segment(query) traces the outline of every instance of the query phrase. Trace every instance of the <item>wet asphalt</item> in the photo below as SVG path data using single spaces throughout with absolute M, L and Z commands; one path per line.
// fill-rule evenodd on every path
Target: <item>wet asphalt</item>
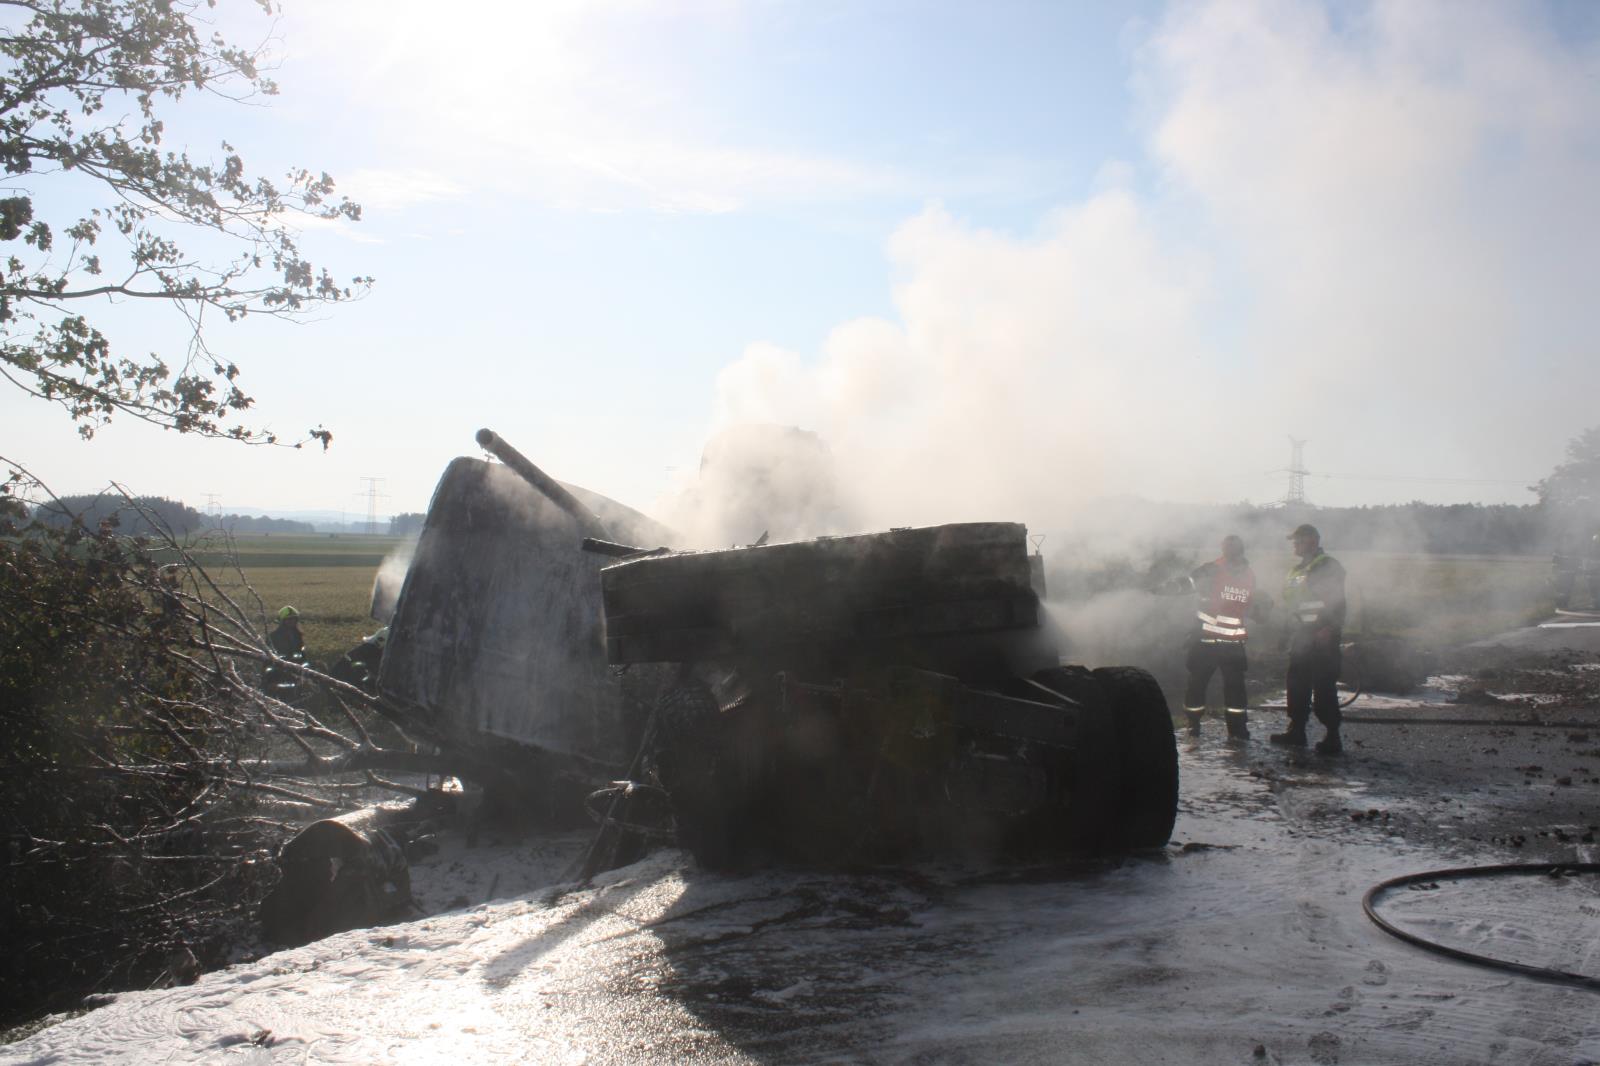
M 1254 710 L 1250 743 L 1230 743 L 1216 720 L 1178 741 L 1182 782 L 1176 830 L 1167 847 L 1113 858 L 1042 865 L 933 865 L 836 871 L 777 869 L 737 877 L 701 871 L 685 853 L 667 849 L 580 887 L 538 890 L 382 930 L 360 931 L 204 977 L 191 989 L 136 994 L 0 1052 L 0 1061 L 212 1062 L 224 1049 L 240 1062 L 691 1063 L 1408 1064 L 1600 1064 L 1600 1002 L 1594 991 L 1466 964 L 1394 939 L 1367 919 L 1361 900 L 1380 881 L 1451 866 L 1600 860 L 1600 709 L 1542 705 L 1536 709 L 1368 699 L 1350 707 L 1342 757 L 1274 747 L 1264 737 L 1282 726 L 1282 710 Z M 1600 888 L 1591 877 L 1425 885 L 1384 902 L 1391 918 L 1428 939 L 1526 963 L 1600 974 Z M 237 1036 L 266 1028 L 282 1038 L 245 1048 Z

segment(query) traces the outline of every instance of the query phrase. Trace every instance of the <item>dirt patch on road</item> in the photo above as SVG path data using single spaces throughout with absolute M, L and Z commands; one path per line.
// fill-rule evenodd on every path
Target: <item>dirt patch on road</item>
M 1456 683 L 1455 702 L 1474 705 L 1533 708 L 1552 707 L 1600 708 L 1600 662 L 1593 653 L 1580 650 L 1530 651 L 1513 648 L 1464 648 L 1442 655 L 1440 661 L 1445 671 L 1459 679 Z
M 1247 751 L 1251 774 L 1269 782 L 1285 814 L 1296 819 L 1348 823 L 1342 827 L 1367 838 L 1389 838 L 1446 849 L 1467 862 L 1600 861 L 1600 657 L 1589 651 L 1470 647 L 1439 656 L 1440 673 L 1415 697 L 1397 698 L 1365 693 L 1345 709 L 1344 756 L 1328 759 L 1297 750 L 1273 749 L 1259 741 L 1283 725 L 1281 700 L 1256 714 L 1258 739 Z M 1353 797 L 1325 805 L 1306 801 L 1330 777 L 1356 788 Z

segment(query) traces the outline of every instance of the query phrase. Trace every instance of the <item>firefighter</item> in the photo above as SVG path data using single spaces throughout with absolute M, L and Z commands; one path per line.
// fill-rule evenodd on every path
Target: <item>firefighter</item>
M 375 695 L 380 668 L 389 628 L 385 626 L 345 653 L 329 670 L 330 675 L 337 679 L 357 686 Z
M 1206 693 L 1212 674 L 1221 670 L 1227 732 L 1229 740 L 1249 740 L 1245 675 L 1247 667 L 1246 648 L 1248 617 L 1261 614 L 1262 604 L 1255 593 L 1255 577 L 1244 552 L 1243 539 L 1231 534 L 1222 539 L 1220 557 L 1195 569 L 1187 580 L 1190 588 L 1200 596 L 1196 629 L 1190 641 L 1186 659 L 1188 675 L 1184 706 L 1190 733 L 1198 737 L 1206 703 Z
M 304 640 L 299 627 L 299 612 L 295 607 L 287 605 L 280 609 L 276 616 L 277 624 L 268 637 L 268 642 L 272 649 L 280 656 L 287 659 L 298 659 L 303 657 Z
M 1287 731 L 1269 736 L 1271 743 L 1302 748 L 1308 744 L 1306 728 L 1313 711 L 1327 732 L 1314 748 L 1321 755 L 1336 755 L 1343 751 L 1340 735 L 1341 715 L 1336 687 L 1341 665 L 1340 641 L 1346 612 L 1344 567 L 1321 549 L 1319 531 L 1310 524 L 1301 524 L 1288 536 L 1300 561 L 1290 569 L 1285 579 L 1284 603 L 1287 616 L 1290 655 L 1286 682 L 1289 723 Z
M 1582 567 L 1590 599 L 1590 611 L 1600 611 L 1600 532 L 1591 537 Z

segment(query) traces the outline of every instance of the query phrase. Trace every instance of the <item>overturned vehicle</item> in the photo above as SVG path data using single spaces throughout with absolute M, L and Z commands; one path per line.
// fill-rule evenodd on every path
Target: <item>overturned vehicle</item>
M 555 482 L 487 429 L 477 439 L 500 463 L 462 457 L 448 467 L 435 494 L 389 628 L 379 688 L 409 727 L 551 822 L 573 818 L 599 793 L 613 825 L 662 828 L 709 867 L 792 861 L 823 864 L 887 861 L 939 854 L 977 857 L 1096 853 L 1165 844 L 1177 810 L 1177 762 L 1170 713 L 1155 680 L 1139 669 L 1067 667 L 1041 618 L 1042 571 L 1019 523 L 966 523 L 707 551 L 669 551 L 667 530 L 615 502 Z

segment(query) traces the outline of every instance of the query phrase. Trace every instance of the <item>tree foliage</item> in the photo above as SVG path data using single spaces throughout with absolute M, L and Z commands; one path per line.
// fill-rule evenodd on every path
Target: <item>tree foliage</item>
M 234 533 L 264 533 L 312 534 L 317 531 L 313 523 L 298 520 L 274 518 L 266 515 L 253 516 L 229 513 L 220 516 L 207 524 Z
M 191 545 L 164 528 L 158 516 L 124 496 L 122 514 L 104 512 L 95 524 L 45 525 L 17 497 L 18 488 L 38 491 L 19 474 L 0 486 L 0 729 L 0 941 L 8 946 L 0 972 L 0 1026 L 73 1003 L 85 994 L 191 978 L 222 960 L 226 947 L 250 939 L 255 907 L 273 881 L 272 848 L 303 821 L 348 809 L 376 790 L 414 795 L 418 790 L 381 779 L 377 770 L 438 768 L 404 748 L 373 696 L 302 666 L 276 659 L 263 633 L 266 610 L 235 570 L 227 587 L 194 561 L 196 550 L 213 556 L 228 546 L 224 533 Z M 263 667 L 294 671 L 304 681 L 293 704 L 263 689 Z M 126 536 L 124 515 L 136 517 L 151 536 Z
M 118 412 L 178 431 L 269 443 L 276 438 L 239 420 L 254 402 L 239 384 L 239 367 L 210 348 L 202 329 L 210 317 L 233 321 L 254 314 L 285 316 L 360 294 L 370 279 L 341 282 L 303 257 L 289 223 L 294 217 L 358 220 L 360 206 L 336 197 L 328 174 L 294 169 L 279 182 L 249 175 L 240 154 L 224 142 L 215 160 L 165 148 L 163 111 L 188 94 L 209 93 L 235 99 L 275 94 L 276 86 L 262 70 L 263 49 L 230 45 L 203 21 L 217 0 L 0 0 L 0 161 L 6 175 L 0 189 L 0 373 L 24 391 L 64 407 L 86 438 Z M 109 337 L 90 317 L 108 301 L 152 301 L 175 308 L 184 317 L 180 352 L 130 355 L 114 348 Z M 81 199 L 94 207 L 46 218 L 40 191 L 49 186 L 52 205 Z M 185 250 L 181 238 L 221 252 L 216 260 Z M 327 445 L 331 434 L 318 426 L 309 435 Z M 272 0 L 255 0 L 268 16 L 275 10 Z
M 132 496 L 131 501 L 118 493 L 66 495 L 34 506 L 32 517 L 42 524 L 65 529 L 78 524 L 94 529 L 105 519 L 115 517 L 121 533 L 130 536 L 157 536 L 168 530 L 180 536 L 202 533 L 207 530 L 223 530 L 233 533 L 266 533 L 313 534 L 316 530 L 312 523 L 297 520 L 236 514 L 206 515 L 179 500 L 150 496 Z
M 54 498 L 35 507 L 32 518 L 42 524 L 68 530 L 76 525 L 95 530 L 105 521 L 113 521 L 125 536 L 153 536 L 164 530 L 170 530 L 180 535 L 201 532 L 207 525 L 203 516 L 195 509 L 179 501 L 160 497 L 137 496 L 133 498 L 131 509 L 127 499 L 119 495 L 103 493 L 96 495 L 72 495 Z
M 1542 505 L 1553 512 L 1562 526 L 1593 526 L 1600 522 L 1600 425 L 1586 430 L 1567 444 L 1566 459 L 1555 468 L 1550 475 L 1533 487 Z
M 248 926 L 271 874 L 271 846 L 298 821 L 348 808 L 354 788 L 394 788 L 373 771 L 415 757 L 375 742 L 375 700 L 362 691 L 275 656 L 263 636 L 265 609 L 236 570 L 227 588 L 196 563 L 190 540 L 201 516 L 176 501 L 54 497 L 11 458 L 0 458 L 0 614 L 0 944 L 0 1025 L 91 993 L 188 978 L 221 959 L 223 945 Z M 118 414 L 184 433 L 270 443 L 277 438 L 244 422 L 253 404 L 232 361 L 211 350 L 205 328 L 253 315 L 290 316 L 362 294 L 369 279 L 339 281 L 301 255 L 292 221 L 359 219 L 326 174 L 296 169 L 276 181 L 253 176 L 230 144 L 205 158 L 167 147 L 166 121 L 184 97 L 210 93 L 233 101 L 274 94 L 261 49 L 231 45 L 208 22 L 217 0 L 0 0 L 0 374 L 27 394 L 61 406 L 85 438 Z M 175 310 L 175 342 L 163 352 L 130 353 L 110 339 L 119 304 Z M 286 702 L 262 684 L 268 664 L 297 678 L 307 701 Z M 332 434 L 319 426 L 308 433 L 326 446 Z M 270 18 L 274 0 L 254 0 Z
M 220 931 L 193 922 L 198 908 L 216 909 L 229 891 L 245 896 L 252 869 L 238 863 L 241 849 L 222 823 L 203 816 L 225 799 L 208 764 L 223 752 L 209 734 L 210 711 L 220 692 L 183 658 L 190 626 L 182 611 L 160 609 L 150 594 L 162 581 L 157 566 L 105 527 L 42 530 L 20 523 L 22 509 L 14 509 L 0 531 L 0 708 L 0 836 L 7 850 L 0 871 L 0 929 L 8 946 L 0 987 L 7 1022 L 38 1006 L 64 1008 L 86 992 L 183 974 L 197 966 Z
M 388 532 L 390 536 L 415 536 L 421 533 L 427 515 L 417 512 L 408 512 L 392 516 L 389 523 Z

